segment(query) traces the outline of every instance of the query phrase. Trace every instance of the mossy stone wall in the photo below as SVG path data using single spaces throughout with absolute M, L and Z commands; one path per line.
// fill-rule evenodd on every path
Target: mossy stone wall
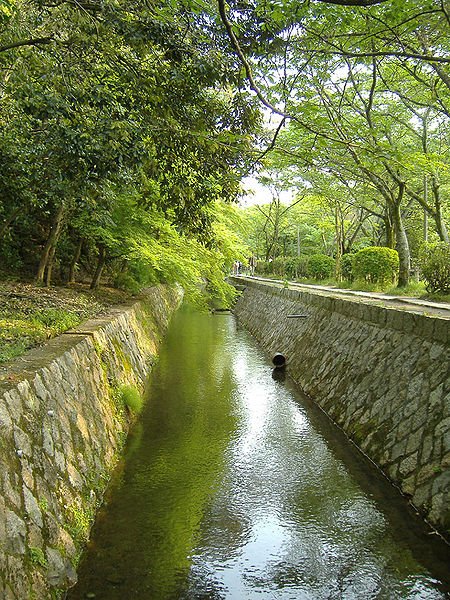
M 167 286 L 158 286 L 149 290 L 144 299 L 134 305 L 115 308 L 105 316 L 88 322 L 14 361 L 0 379 L 0 597 L 4 600 L 42 600 L 61 597 L 64 591 L 75 583 L 78 558 L 88 538 L 91 525 L 113 468 L 116 463 L 130 424 L 130 417 L 121 403 L 117 391 L 120 385 L 131 383 L 142 391 L 171 315 L 181 301 L 181 291 Z
M 235 308 L 239 320 L 272 355 L 279 351 L 286 356 L 288 372 L 307 394 L 312 397 L 370 459 L 374 461 L 414 504 L 428 520 L 448 536 L 450 532 L 450 319 L 433 316 L 337 297 L 331 293 L 282 288 L 278 285 L 265 284 L 239 278 L 235 283 L 246 286 Z M 288 315 L 305 315 L 306 318 L 293 318 Z

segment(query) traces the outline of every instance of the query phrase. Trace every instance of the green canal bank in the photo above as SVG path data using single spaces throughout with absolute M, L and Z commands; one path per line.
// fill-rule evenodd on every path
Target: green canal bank
M 161 285 L 149 290 L 141 300 L 132 305 L 117 307 L 104 316 L 87 322 L 8 364 L 8 375 L 0 384 L 0 597 L 5 600 L 41 600 L 60 597 L 76 580 L 76 568 L 105 489 L 122 449 L 133 416 L 121 401 L 121 390 L 124 385 L 132 386 L 142 393 L 172 313 L 180 304 L 182 295 L 179 289 Z
M 318 289 L 311 286 L 291 286 L 245 277 L 238 277 L 231 280 L 242 292 L 234 310 L 238 319 L 256 338 L 270 355 L 279 352 L 286 356 L 288 373 L 300 386 L 403 493 L 429 522 L 448 538 L 450 530 L 450 313 L 443 307 L 410 303 L 363 294 L 350 296 L 335 290 Z

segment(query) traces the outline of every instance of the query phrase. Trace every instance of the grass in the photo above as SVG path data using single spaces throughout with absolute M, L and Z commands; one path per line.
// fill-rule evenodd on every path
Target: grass
M 403 287 L 392 286 L 385 290 L 385 294 L 420 298 L 424 297 L 427 294 L 424 282 L 411 281 L 407 286 Z
M 139 414 L 142 410 L 143 406 L 143 398 L 138 389 L 131 385 L 123 385 L 119 387 L 119 396 L 124 406 L 126 406 L 131 412 L 135 414 Z
M 40 566 L 46 568 L 48 565 L 47 560 L 42 549 L 38 547 L 30 547 L 29 550 L 29 556 L 32 564 L 36 566 Z
M 104 288 L 91 292 L 80 284 L 76 286 L 42 288 L 29 283 L 2 280 L 0 284 L 0 364 L 11 360 L 23 354 L 29 349 L 41 345 L 51 338 L 58 335 L 103 312 L 109 306 L 129 301 L 130 296 L 114 289 Z
M 7 309 L 2 309 L 0 313 L 0 363 L 14 358 L 22 354 L 27 350 L 44 342 L 48 339 L 78 325 L 82 320 L 82 316 L 63 309 L 50 309 L 38 311 L 30 314 L 25 314 Z

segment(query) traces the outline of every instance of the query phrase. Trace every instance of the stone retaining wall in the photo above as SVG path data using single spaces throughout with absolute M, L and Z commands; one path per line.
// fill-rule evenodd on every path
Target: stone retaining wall
M 290 375 L 327 413 L 411 500 L 424 516 L 446 535 L 450 532 L 450 320 L 337 297 L 331 294 L 283 288 L 239 278 L 235 283 L 245 284 L 245 290 L 234 308 L 238 318 L 270 353 L 281 352 L 286 356 Z M 307 318 L 287 318 L 302 313 Z
M 182 295 L 179 290 L 164 285 L 150 289 L 144 300 L 132 306 L 117 308 L 104 317 L 87 322 L 76 329 L 50 341 L 46 346 L 32 351 L 14 362 L 0 381 L 0 597 L 4 600 L 41 600 L 60 597 L 76 580 L 76 566 L 110 475 L 115 465 L 130 423 L 130 417 L 119 400 L 118 388 L 122 384 L 132 384 L 142 391 L 157 350 L 160 339 L 166 328 L 171 314 L 179 304 Z

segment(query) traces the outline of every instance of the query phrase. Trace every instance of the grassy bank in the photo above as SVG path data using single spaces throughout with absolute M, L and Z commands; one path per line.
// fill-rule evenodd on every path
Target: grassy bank
M 28 283 L 9 281 L 0 281 L 0 363 L 4 363 L 43 343 L 50 338 L 76 326 L 82 322 L 105 312 L 110 306 L 128 301 L 130 296 L 121 291 L 108 288 L 102 288 L 94 292 L 81 285 L 66 287 L 56 287 L 44 288 Z

